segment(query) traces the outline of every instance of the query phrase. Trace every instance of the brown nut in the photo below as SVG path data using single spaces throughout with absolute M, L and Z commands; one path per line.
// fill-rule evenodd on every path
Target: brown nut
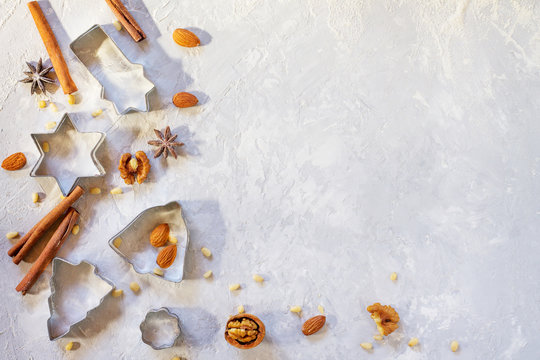
M 130 170 L 129 163 L 131 159 L 131 154 L 129 153 L 124 153 L 121 157 L 119 161 L 119 165 L 118 168 L 120 172 L 121 178 L 125 180 L 124 181 L 126 184 L 131 185 L 134 183 L 135 179 L 134 175 Z
M 177 246 L 175 245 L 169 245 L 161 250 L 158 255 L 157 258 L 156 262 L 160 267 L 165 269 L 166 268 L 170 267 L 173 263 L 176 257 L 177 253 Z
M 13 171 L 21 169 L 26 163 L 26 158 L 24 154 L 20 152 L 18 152 L 9 156 L 5 159 L 3 161 L 1 165 L 2 168 L 9 171 Z
M 173 33 L 173 39 L 178 45 L 186 47 L 195 47 L 199 45 L 200 45 L 200 39 L 192 32 L 188 30 L 180 28 L 177 28 Z
M 227 322 L 225 333 L 225 339 L 231 345 L 241 349 L 249 349 L 254 347 L 261 343 L 265 335 L 265 327 L 261 320 L 257 316 L 250 314 L 238 314 L 231 317 Z
M 326 316 L 322 315 L 318 315 L 309 319 L 303 324 L 302 329 L 303 334 L 307 336 L 314 334 L 320 330 L 324 325 L 326 321 Z
M 169 237 L 169 231 L 170 233 L 169 225 L 165 223 L 163 223 L 159 225 L 151 232 L 150 237 L 150 242 L 153 246 L 158 247 L 164 246 L 167 242 Z
M 143 183 L 146 179 L 150 170 L 151 166 L 149 162 L 149 160 L 146 155 L 143 151 L 137 151 L 135 154 L 136 159 L 138 164 L 137 169 L 137 181 L 139 184 Z
M 198 103 L 198 100 L 196 96 L 192 94 L 185 92 L 180 92 L 176 94 L 175 94 L 172 101 L 174 105 L 180 108 L 186 108 L 194 106 Z
M 400 319 L 398 314 L 392 307 L 388 305 L 384 305 L 384 306 L 379 303 L 376 303 L 367 307 L 367 311 L 371 313 L 371 317 L 375 322 L 378 330 L 381 335 L 387 336 L 398 328 L 398 323 Z

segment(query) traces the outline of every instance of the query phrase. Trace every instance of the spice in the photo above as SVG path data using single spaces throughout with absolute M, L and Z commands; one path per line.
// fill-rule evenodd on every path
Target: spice
M 159 147 L 154 154 L 155 159 L 163 154 L 166 159 L 170 152 L 174 158 L 177 159 L 177 154 L 174 148 L 176 146 L 182 146 L 185 144 L 181 142 L 175 142 L 177 135 L 172 135 L 168 125 L 165 130 L 164 134 L 160 131 L 156 129 L 153 130 L 158 138 L 157 140 L 152 140 L 148 141 L 148 144 Z
M 24 83 L 32 83 L 31 88 L 31 96 L 39 89 L 44 95 L 46 93 L 46 89 L 45 84 L 53 84 L 56 82 L 47 76 L 47 75 L 53 67 L 51 66 L 43 69 L 42 61 L 41 57 L 38 62 L 36 67 L 35 67 L 27 61 L 26 63 L 30 71 L 26 71 L 24 72 L 27 77 L 18 81 Z

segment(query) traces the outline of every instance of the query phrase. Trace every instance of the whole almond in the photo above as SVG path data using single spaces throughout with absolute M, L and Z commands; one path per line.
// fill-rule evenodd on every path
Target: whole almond
M 173 100 L 172 100 L 174 105 L 180 108 L 186 108 L 194 106 L 198 103 L 198 100 L 196 96 L 192 94 L 185 92 L 179 92 L 173 96 Z
M 26 158 L 24 154 L 20 152 L 12 154 L 5 159 L 3 161 L 1 167 L 9 171 L 13 171 L 21 169 L 26 163 Z
M 320 330 L 324 325 L 326 321 L 326 317 L 323 315 L 319 315 L 309 319 L 303 324 L 302 328 L 302 332 L 307 336 L 314 334 Z
M 150 242 L 153 246 L 158 247 L 164 246 L 167 242 L 169 237 L 169 225 L 165 223 L 159 225 L 151 232 L 150 237 Z
M 198 37 L 192 32 L 188 30 L 180 28 L 177 28 L 173 33 L 173 40 L 179 45 L 185 47 L 195 47 L 199 45 L 200 45 L 200 41 Z
M 173 263 L 176 257 L 177 252 L 177 248 L 176 245 L 169 245 L 161 250 L 158 255 L 157 258 L 156 263 L 162 268 L 166 268 L 170 267 Z

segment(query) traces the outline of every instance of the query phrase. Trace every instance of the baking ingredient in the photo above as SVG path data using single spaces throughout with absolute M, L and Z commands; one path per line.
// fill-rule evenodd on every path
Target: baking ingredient
M 210 270 L 206 272 L 203 275 L 203 277 L 207 279 L 211 277 L 212 277 L 213 273 L 212 270 Z
M 46 153 L 48 153 L 50 150 L 50 146 L 48 142 L 43 142 L 42 146 L 42 150 Z
M 239 305 L 237 308 L 237 312 L 240 314 L 244 313 L 245 311 L 244 307 L 243 305 Z
M 398 273 L 395 272 L 391 273 L 390 278 L 390 280 L 394 281 L 397 280 L 397 274 Z
M 196 96 L 192 94 L 185 92 L 179 92 L 173 96 L 173 100 L 172 100 L 174 105 L 180 108 L 186 108 L 194 106 L 198 103 L 198 100 Z
M 99 116 L 103 113 L 102 109 L 99 109 L 95 110 L 95 111 L 91 113 L 92 117 L 94 117 L 94 118 Z
M 58 110 L 58 108 L 56 104 L 52 102 L 51 102 L 49 107 L 52 112 L 57 112 Z
M 318 311 L 322 314 L 326 313 L 325 312 L 325 310 L 323 306 L 322 305 L 318 305 Z
M 32 1 L 27 4 L 42 40 L 50 57 L 51 62 L 64 93 L 65 94 L 70 94 L 77 91 L 77 87 L 73 81 L 69 73 L 68 68 L 54 34 L 46 18 L 37 1 Z
M 293 306 L 289 308 L 290 312 L 296 313 L 300 313 L 302 310 L 303 309 L 299 306 Z
M 73 208 L 71 206 L 67 211 L 65 216 L 58 227 L 55 231 L 45 247 L 26 275 L 17 286 L 15 290 L 22 292 L 23 296 L 32 287 L 48 265 L 53 259 L 62 245 L 68 237 L 77 221 L 80 214 Z
M 173 33 L 173 40 L 179 45 L 185 47 L 195 47 L 199 45 L 200 45 L 200 39 L 192 32 L 186 29 L 178 28 Z
M 134 154 L 138 162 L 137 173 L 137 181 L 139 184 L 143 183 L 146 179 L 150 170 L 151 167 L 148 159 L 146 155 L 143 151 L 138 151 Z
M 206 247 L 202 247 L 201 250 L 202 254 L 206 257 L 208 258 L 212 256 L 212 255 L 211 251 L 207 248 Z
M 72 350 L 74 343 L 72 342 L 69 342 L 67 345 L 66 343 L 65 350 L 68 351 Z
M 13 262 L 18 265 L 22 259 L 30 250 L 33 246 L 52 225 L 61 216 L 70 208 L 73 203 L 81 197 L 84 191 L 80 186 L 76 186 L 74 190 L 54 208 L 29 231 L 15 244 L 8 250 L 8 255 L 13 257 Z
M 77 235 L 78 234 L 80 230 L 80 226 L 77 224 L 76 226 L 75 224 L 72 230 L 72 234 L 74 235 Z
M 57 123 L 54 121 L 50 121 L 45 124 L 45 128 L 48 130 L 50 130 L 56 127 Z
M 33 203 L 35 203 L 39 202 L 40 198 L 39 200 L 39 194 L 37 193 L 33 193 L 32 195 L 32 199 Z
M 121 289 L 114 289 L 111 293 L 112 296 L 115 297 L 119 297 L 123 295 L 123 290 Z
M 129 153 L 124 153 L 121 157 L 119 161 L 119 164 L 118 168 L 120 172 L 121 178 L 124 179 L 124 182 L 129 185 L 133 184 L 135 180 L 135 178 L 133 174 L 129 169 L 128 165 L 131 158 L 131 154 Z
M 168 224 L 164 223 L 162 223 L 155 227 L 152 231 L 150 235 L 150 243 L 155 247 L 159 247 L 163 246 L 167 243 L 169 236 L 170 229 Z
M 452 352 L 456 352 L 459 348 L 459 343 L 455 340 L 451 342 L 451 350 Z
M 253 280 L 257 282 L 262 283 L 264 280 L 265 279 L 261 276 L 257 274 L 254 274 L 253 276 Z
M 231 317 L 227 322 L 225 332 L 225 339 L 231 345 L 241 349 L 247 349 L 252 348 L 261 343 L 265 335 L 265 326 L 259 318 L 251 314 L 238 314 Z
M 146 179 L 150 170 L 151 166 L 147 157 L 145 153 L 141 151 L 137 151 L 133 160 L 130 153 L 124 153 L 120 159 L 118 168 L 120 172 L 121 177 L 127 185 L 132 185 L 135 180 L 135 173 L 137 176 L 137 181 L 139 184 L 143 183 Z
M 24 72 L 27 77 L 18 81 L 24 83 L 32 83 L 31 88 L 31 96 L 39 89 L 44 95 L 46 93 L 46 89 L 45 84 L 53 84 L 56 82 L 47 76 L 47 75 L 53 67 L 52 66 L 44 68 L 42 64 L 42 59 L 40 58 L 35 68 L 31 63 L 27 62 L 26 63 L 30 71 L 26 71 Z
M 166 268 L 170 267 L 173 263 L 176 257 L 177 253 L 177 246 L 175 245 L 169 245 L 161 250 L 158 255 L 157 258 L 156 263 L 162 268 Z
M 159 276 L 163 276 L 164 274 L 163 270 L 158 268 L 154 268 L 153 273 L 154 271 L 154 274 Z
M 38 101 L 38 106 L 39 108 L 43 108 L 47 107 L 47 102 L 43 100 L 39 100 L 41 101 Z
M 119 248 L 122 242 L 122 239 L 119 237 L 115 238 L 113 241 L 113 245 L 117 248 Z
M 68 94 L 66 98 L 67 98 L 67 100 L 68 104 L 72 105 L 76 104 L 76 97 L 72 94 Z
M 112 23 L 115 28 L 117 31 L 121 31 L 122 30 L 122 26 L 120 22 L 118 20 L 114 20 Z
M 371 318 L 375 321 L 378 330 L 381 335 L 387 336 L 398 328 L 399 316 L 397 312 L 389 305 L 384 305 L 384 306 L 379 303 L 376 303 L 367 307 L 367 311 L 371 313 Z
M 90 188 L 89 193 L 92 194 L 96 195 L 101 193 L 101 189 L 97 187 L 92 187 L 94 188 Z
M 25 166 L 27 160 L 25 156 L 22 152 L 18 152 L 11 155 L 4 159 L 1 165 L 2 168 L 9 171 L 13 171 L 18 170 Z
M 132 291 L 136 293 L 140 290 L 140 287 L 138 283 L 136 282 L 131 282 L 129 286 Z
M 363 349 L 367 350 L 371 350 L 373 347 L 374 346 L 370 343 L 366 342 L 362 343 L 360 345 Z
M 326 321 L 326 317 L 323 315 L 319 315 L 309 319 L 303 324 L 302 329 L 303 334 L 307 336 L 314 334 L 320 330 L 324 325 Z
M 410 339 L 408 343 L 408 346 L 412 347 L 418 344 L 419 343 L 419 339 L 415 337 L 414 337 Z
M 15 231 L 11 232 L 6 233 L 6 238 L 11 240 L 12 239 L 13 239 L 19 236 L 19 233 Z
M 241 285 L 237 283 L 229 285 L 229 290 L 231 291 L 235 291 L 240 289 Z
M 169 237 L 169 242 L 173 244 L 177 244 L 178 240 L 174 235 L 170 234 Z
M 114 187 L 116 188 L 111 189 L 110 193 L 114 195 L 122 194 L 123 192 L 122 188 L 118 187 Z
M 131 172 L 136 172 L 138 167 L 138 163 L 136 158 L 131 158 L 129 162 L 128 163 L 128 170 Z
M 167 158 L 169 153 L 177 160 L 177 154 L 174 148 L 176 146 L 182 146 L 185 144 L 181 142 L 176 142 L 177 135 L 172 135 L 169 126 L 167 126 L 164 133 L 156 129 L 153 130 L 158 138 L 157 140 L 151 140 L 147 143 L 154 146 L 158 146 L 154 154 L 155 159 L 163 154 L 164 158 Z
M 379 341 L 383 340 L 383 336 L 379 334 L 375 335 L 374 334 L 373 339 Z
M 146 38 L 145 34 L 138 24 L 120 0 L 105 0 L 108 5 L 113 13 L 133 39 L 133 40 L 137 42 L 141 41 Z

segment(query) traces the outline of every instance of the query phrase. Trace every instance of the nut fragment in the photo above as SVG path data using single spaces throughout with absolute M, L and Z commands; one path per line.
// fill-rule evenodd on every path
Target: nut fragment
M 202 247 L 201 250 L 202 254 L 206 257 L 208 258 L 212 256 L 212 255 L 211 251 L 207 248 L 206 247 Z
M 265 326 L 259 318 L 251 314 L 238 314 L 229 318 L 229 319 L 226 325 L 225 336 L 226 341 L 233 346 L 242 349 L 248 349 L 257 346 L 263 339 L 265 335 Z
M 114 20 L 112 24 L 113 24 L 113 25 L 117 31 L 121 31 L 122 29 L 122 25 L 118 20 Z
M 195 47 L 199 45 L 200 45 L 200 39 L 192 32 L 186 29 L 178 28 L 173 33 L 173 40 L 179 45 L 185 47 Z
M 299 306 L 293 306 L 289 308 L 290 312 L 296 313 L 300 313 L 302 310 L 303 309 Z
M 322 305 L 318 305 L 318 311 L 322 314 L 326 313 L 325 312 L 325 310 L 323 306 Z
M 49 107 L 52 112 L 57 112 L 58 110 L 58 108 L 56 104 L 51 102 Z
M 76 99 L 74 95 L 73 94 L 69 94 L 66 96 L 68 104 L 73 105 L 76 103 Z
M 140 287 L 138 283 L 136 282 L 131 282 L 129 286 L 132 291 L 136 293 L 137 292 L 140 290 Z
M 55 121 L 50 121 L 45 124 L 45 128 L 48 130 L 55 128 L 57 124 Z
M 129 171 L 128 168 L 128 164 L 131 158 L 131 154 L 129 153 L 124 153 L 121 157 L 119 161 L 119 165 L 118 168 L 120 172 L 121 178 L 125 180 L 124 181 L 126 184 L 131 185 L 134 183 L 135 179 L 134 174 Z
M 413 339 L 412 337 L 408 343 L 408 346 L 412 347 L 418 344 L 419 343 L 419 339 L 415 337 L 413 337 Z
M 128 170 L 133 173 L 134 172 L 138 171 L 137 170 L 138 165 L 137 160 L 136 158 L 131 158 L 129 162 L 128 163 Z
M 41 108 L 45 108 L 47 106 L 47 102 L 43 100 L 39 101 L 38 102 L 38 107 Z
M 9 171 L 13 171 L 21 169 L 26 163 L 26 159 L 25 155 L 21 152 L 18 152 L 11 155 L 4 159 L 1 165 L 2 168 Z
M 43 151 L 46 153 L 48 153 L 50 150 L 50 146 L 48 142 L 43 142 L 42 147 Z
M 387 336 L 398 328 L 399 316 L 397 312 L 389 305 L 384 305 L 384 306 L 379 303 L 376 303 L 367 307 L 367 311 L 371 313 L 371 316 L 374 320 L 377 326 L 377 328 L 380 334 Z
M 138 163 L 137 170 L 137 181 L 140 185 L 141 184 L 145 181 L 149 173 L 151 166 L 149 162 L 149 160 L 146 155 L 143 151 L 137 151 L 135 154 Z
M 366 342 L 362 343 L 360 345 L 363 349 L 367 350 L 371 350 L 373 347 L 372 343 Z
M 95 110 L 95 111 L 91 113 L 92 117 L 96 117 L 100 116 L 103 112 L 102 109 L 99 109 Z
M 116 187 L 110 190 L 111 195 L 112 194 L 115 195 L 122 194 L 123 192 L 122 188 L 118 187 Z
M 319 315 L 309 319 L 303 324 L 302 329 L 303 334 L 307 336 L 314 334 L 320 330 L 324 325 L 326 321 L 326 317 L 323 315 Z
M 177 246 L 175 245 L 169 245 L 161 250 L 158 255 L 157 258 L 156 263 L 162 268 L 166 268 L 170 267 L 173 263 L 176 257 L 177 253 Z
M 240 314 L 244 313 L 245 311 L 245 309 L 243 305 L 239 305 L 237 308 L 237 312 Z
M 253 276 L 253 280 L 257 282 L 262 283 L 264 280 L 265 279 L 261 276 L 257 274 L 254 274 Z
M 94 188 L 90 188 L 89 192 L 91 193 L 89 194 L 93 194 L 96 195 L 101 193 L 101 189 L 97 187 L 92 187 Z
M 177 244 L 178 240 L 174 235 L 170 234 L 169 237 L 169 242 L 173 244 Z
M 374 334 L 373 339 L 379 341 L 383 340 L 383 336 L 379 334 L 375 335 Z
M 207 272 L 203 274 L 203 277 L 207 279 L 211 277 L 212 277 L 213 273 L 212 270 L 211 270 L 207 271 Z
M 72 233 L 73 235 L 77 235 L 78 234 L 80 230 L 80 226 L 77 224 L 75 225 L 74 225 L 72 229 Z
M 186 108 L 194 106 L 198 103 L 198 100 L 196 96 L 190 93 L 186 92 L 179 92 L 174 95 L 173 100 L 172 100 L 174 105 L 179 108 Z
M 119 297 L 123 295 L 123 290 L 121 289 L 114 289 L 111 294 L 112 294 L 113 297 Z
M 397 274 L 396 272 L 392 272 L 390 276 L 390 280 L 394 281 L 397 280 Z
M 456 352 L 459 348 L 459 343 L 455 340 L 451 342 L 451 351 Z
M 68 351 L 72 350 L 74 343 L 72 342 L 70 342 L 66 344 L 65 349 L 67 351 Z
M 239 290 L 241 286 L 240 284 L 236 283 L 237 284 L 233 284 L 229 285 L 229 290 L 232 291 Z
M 159 276 L 163 276 L 164 274 L 163 270 L 158 268 L 154 268 L 153 273 L 154 271 L 154 274 Z
M 37 193 L 33 193 L 32 195 L 32 199 L 33 203 L 35 203 L 39 202 L 39 194 Z
M 163 224 L 160 224 L 151 232 L 150 237 L 150 243 L 155 247 L 159 247 L 163 246 L 167 243 L 169 236 L 170 228 L 169 230 L 169 225 L 165 223 L 161 223 Z
M 118 237 L 113 240 L 113 245 L 117 248 L 119 248 L 122 242 L 122 238 Z
M 15 231 L 11 232 L 6 233 L 6 238 L 9 239 L 13 239 L 19 236 L 19 233 Z

